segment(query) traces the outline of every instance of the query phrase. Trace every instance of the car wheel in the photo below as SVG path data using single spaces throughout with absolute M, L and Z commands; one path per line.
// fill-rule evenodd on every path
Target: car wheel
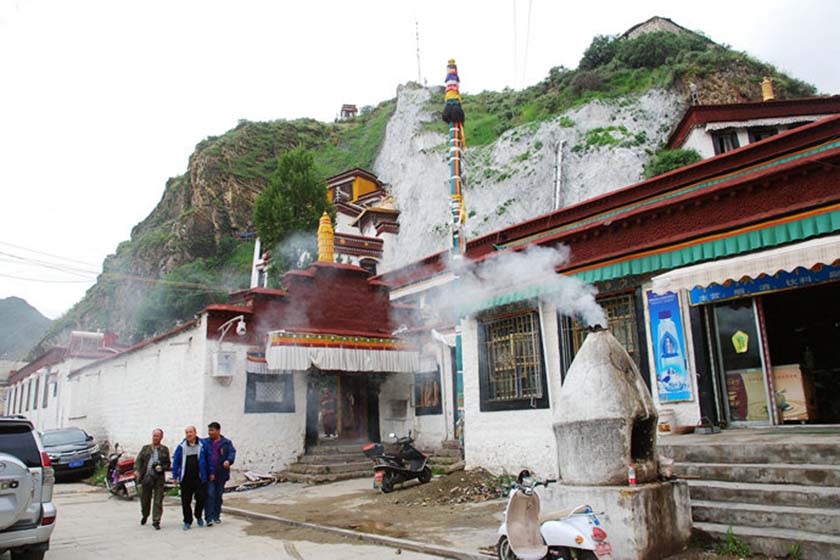
M 28 550 L 11 550 L 11 560 L 43 560 L 45 556 L 46 550 L 34 550 L 30 549 Z

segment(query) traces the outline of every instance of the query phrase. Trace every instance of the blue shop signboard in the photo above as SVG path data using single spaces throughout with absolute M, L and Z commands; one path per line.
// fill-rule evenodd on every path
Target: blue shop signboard
M 785 290 L 807 285 L 836 280 L 840 280 L 840 266 L 820 265 L 811 269 L 799 267 L 791 271 L 780 271 L 775 274 L 761 276 L 755 279 L 747 278 L 740 281 L 730 281 L 723 284 L 714 284 L 704 287 L 695 287 L 689 291 L 689 301 L 690 305 L 696 305 L 765 293 Z
M 647 295 L 650 318 L 651 336 L 655 354 L 654 359 L 657 381 L 657 388 L 660 402 L 690 401 L 693 397 L 686 359 L 684 332 L 680 309 L 679 296 L 671 291 L 661 295 L 648 291 Z

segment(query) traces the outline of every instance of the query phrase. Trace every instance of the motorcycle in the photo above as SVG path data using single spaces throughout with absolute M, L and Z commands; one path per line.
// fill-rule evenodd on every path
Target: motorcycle
M 414 441 L 409 430 L 408 436 L 398 438 L 393 432 L 388 436 L 394 438 L 399 448 L 397 454 L 385 454 L 382 443 L 372 443 L 363 447 L 363 453 L 375 461 L 374 470 L 374 488 L 379 488 L 384 494 L 393 491 L 394 485 L 408 481 L 416 478 L 422 484 L 428 483 L 432 477 L 431 469 L 427 465 L 427 457 L 413 446 Z
M 556 512 L 540 516 L 540 498 L 536 491 L 539 486 L 546 487 L 557 480 L 540 481 L 533 477 L 529 471 L 523 470 L 512 485 L 503 521 L 498 531 L 497 556 L 499 560 L 538 560 L 556 558 L 567 560 L 598 560 L 611 558 L 612 548 L 598 517 L 589 505 L 582 505 L 568 511 Z
M 132 458 L 120 460 L 124 453 L 123 451 L 119 451 L 119 444 L 115 444 L 113 452 L 109 455 L 105 481 L 106 486 L 113 495 L 130 500 L 137 494 L 137 482 L 134 470 L 135 461 Z

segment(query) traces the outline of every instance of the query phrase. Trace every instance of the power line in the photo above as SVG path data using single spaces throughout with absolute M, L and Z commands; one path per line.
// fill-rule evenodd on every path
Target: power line
M 90 283 L 95 281 L 93 280 L 49 280 L 45 279 L 29 278 L 12 275 L 4 274 L 0 273 L 0 277 L 3 277 L 32 282 L 49 283 Z
M 28 248 L 10 243 L 6 242 L 0 241 L 0 245 L 4 245 L 34 253 L 52 257 L 67 261 L 85 265 L 90 266 L 97 266 L 90 263 L 81 261 L 44 252 Z
M 81 275 L 98 275 L 99 271 L 94 271 L 51 262 L 43 261 L 0 251 L 0 255 L 5 256 L 15 260 L 4 259 L 0 259 L 6 262 L 13 262 L 24 265 L 35 266 L 51 269 L 78 276 Z
M 526 35 L 525 40 L 523 61 L 522 68 L 522 86 L 524 89 L 526 82 L 526 70 L 527 66 L 529 45 L 530 35 L 531 15 L 532 11 L 532 4 L 533 0 L 529 0 L 528 7 L 528 11 L 526 27 Z

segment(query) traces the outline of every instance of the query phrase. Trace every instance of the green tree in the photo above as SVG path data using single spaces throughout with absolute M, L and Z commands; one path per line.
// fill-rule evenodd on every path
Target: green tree
M 274 273 L 281 273 L 293 266 L 294 262 L 303 250 L 302 246 L 315 247 L 317 239 L 315 234 L 320 216 L 326 211 L 332 215 L 332 208 L 326 196 L 326 186 L 315 170 L 313 154 L 301 146 L 282 155 L 268 185 L 256 199 L 253 214 L 253 221 L 264 247 L 272 251 L 272 267 Z M 283 244 L 292 246 L 292 254 L 282 248 Z M 307 242 L 301 243 L 301 238 Z
M 617 51 L 617 42 L 615 36 L 605 35 L 596 35 L 593 39 L 589 46 L 585 51 L 579 65 L 579 70 L 590 70 L 609 63 L 614 57 Z
M 678 149 L 676 150 L 662 150 L 656 153 L 644 167 L 644 174 L 647 179 L 700 161 L 702 158 L 696 150 L 692 149 Z
M 675 62 L 679 54 L 694 51 L 704 51 L 710 43 L 707 39 L 693 33 L 675 33 L 664 31 L 659 31 L 644 34 L 634 38 L 619 41 L 616 57 L 620 62 L 632 68 L 654 68 L 667 64 Z

